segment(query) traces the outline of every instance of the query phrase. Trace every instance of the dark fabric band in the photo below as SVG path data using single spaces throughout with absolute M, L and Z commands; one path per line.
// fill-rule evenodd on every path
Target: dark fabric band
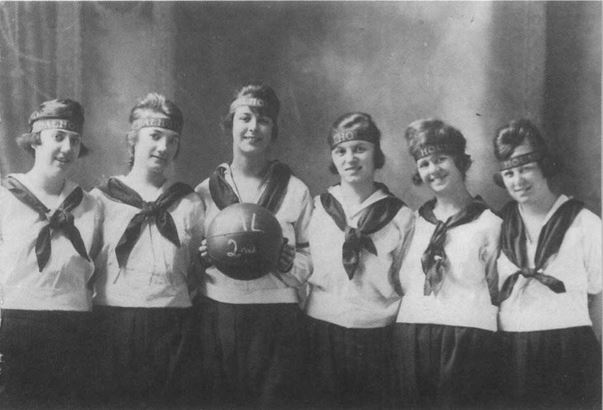
M 83 198 L 83 192 L 80 187 L 76 187 L 66 198 L 51 216 L 47 218 L 47 214 L 50 210 L 24 185 L 15 178 L 7 176 L 7 187 L 10 192 L 40 215 L 44 219 L 48 219 L 48 224 L 41 229 L 36 240 L 35 249 L 39 271 L 41 272 L 50 258 L 51 252 L 51 232 L 62 232 L 69 240 L 80 256 L 89 261 L 89 257 L 79 231 L 74 223 L 74 218 L 71 211 L 79 205 Z
M 345 237 L 342 249 L 342 262 L 345 270 L 350 280 L 353 278 L 360 261 L 360 255 L 362 248 L 377 256 L 377 251 L 373 242 L 369 235 L 374 233 L 380 230 L 392 220 L 404 204 L 401 200 L 391 194 L 388 189 L 384 184 L 376 183 L 377 187 L 387 193 L 387 197 L 379 200 L 368 207 L 359 218 L 357 228 L 353 228 L 347 225 L 347 220 L 343 207 L 335 197 L 329 193 L 324 193 L 320 195 L 321 203 L 326 212 L 333 220 L 340 230 L 344 232 Z
M 500 170 L 503 171 L 507 169 L 513 168 L 527 164 L 532 162 L 536 162 L 542 159 L 543 156 L 541 152 L 537 151 L 532 152 L 511 158 L 500 162 Z
M 565 286 L 563 282 L 542 272 L 549 258 L 559 251 L 565 235 L 578 213 L 583 209 L 584 205 L 581 201 L 570 199 L 558 208 L 541 230 L 538 240 L 534 263 L 534 268 L 530 268 L 527 253 L 527 246 L 526 229 L 517 204 L 514 200 L 510 202 L 500 211 L 503 221 L 501 229 L 501 250 L 510 261 L 520 269 L 505 280 L 499 296 L 501 302 L 509 298 L 520 275 L 529 278 L 535 279 L 556 293 L 565 293 Z
M 463 210 L 447 219 L 445 222 L 438 220 L 433 211 L 436 201 L 435 199 L 426 202 L 419 210 L 419 214 L 427 221 L 437 226 L 436 227 L 431 237 L 428 245 L 421 258 L 422 268 L 425 274 L 424 295 L 437 294 L 441 286 L 448 264 L 448 259 L 444 247 L 448 230 L 461 225 L 469 223 L 478 218 L 488 207 L 482 199 L 478 196 Z
M 115 249 L 116 255 L 120 269 L 124 267 L 133 248 L 141 234 L 145 222 L 154 223 L 162 236 L 179 248 L 180 243 L 176 226 L 172 217 L 168 210 L 171 206 L 194 191 L 189 185 L 182 183 L 174 183 L 153 202 L 145 202 L 138 193 L 116 178 L 109 178 L 106 184 L 99 186 L 100 190 L 111 199 L 142 210 L 130 220 Z
M 266 177 L 266 186 L 257 204 L 276 214 L 279 209 L 286 194 L 290 177 L 293 174 L 288 166 L 277 161 L 273 161 L 269 165 Z M 212 199 L 218 208 L 221 210 L 232 204 L 239 203 L 239 198 L 225 178 L 225 168 L 220 166 L 211 175 L 209 181 L 209 188 Z

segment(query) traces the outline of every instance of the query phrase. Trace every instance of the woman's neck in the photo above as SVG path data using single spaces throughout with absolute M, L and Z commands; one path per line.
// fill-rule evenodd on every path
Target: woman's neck
M 156 188 L 160 188 L 165 182 L 168 178 L 161 172 L 153 172 L 146 169 L 147 168 L 133 166 L 133 167 L 127 175 L 126 179 L 136 185 L 144 186 L 148 186 Z
M 549 189 L 546 189 L 540 197 L 532 201 L 520 204 L 520 206 L 524 214 L 530 217 L 541 219 L 545 218 L 546 216 L 553 206 L 558 198 L 558 196 Z
M 253 156 L 238 155 L 234 154 L 231 166 L 231 170 L 238 175 L 245 177 L 262 177 L 269 162 L 266 155 L 262 154 Z
M 376 188 L 373 180 L 369 180 L 354 184 L 350 184 L 344 181 L 340 183 L 343 198 L 346 203 L 350 205 L 359 205 L 364 202 L 367 198 L 375 192 L 377 188 Z
M 34 187 L 51 196 L 57 196 L 61 194 L 65 185 L 66 179 L 64 173 L 58 172 L 50 174 L 45 170 L 35 166 L 26 174 L 28 179 L 34 186 Z
M 464 184 L 458 189 L 452 190 L 448 192 L 436 194 L 436 203 L 433 211 L 440 220 L 445 220 L 466 208 L 473 200 L 473 198 Z

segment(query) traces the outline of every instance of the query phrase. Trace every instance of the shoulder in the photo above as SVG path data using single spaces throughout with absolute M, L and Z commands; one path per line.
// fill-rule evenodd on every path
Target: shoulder
M 211 203 L 213 203 L 209 186 L 209 177 L 204 180 L 193 189 L 205 209 L 208 209 Z
M 403 230 L 408 229 L 409 225 L 411 225 L 416 217 L 417 213 L 410 208 L 406 205 L 402 205 L 402 206 L 398 211 L 394 218 L 394 222 Z
M 576 216 L 572 224 L 583 232 L 587 236 L 597 235 L 601 235 L 601 218 L 597 215 L 591 211 L 586 208 L 582 208 Z
M 309 201 L 311 198 L 310 192 L 308 187 L 302 180 L 295 176 L 291 175 L 289 180 L 288 187 L 288 192 L 293 195 L 297 197 L 302 197 L 300 198 L 307 197 Z
M 502 224 L 502 218 L 495 214 L 492 210 L 488 209 L 485 209 L 479 217 L 478 220 L 479 221 L 487 226 L 498 227 Z

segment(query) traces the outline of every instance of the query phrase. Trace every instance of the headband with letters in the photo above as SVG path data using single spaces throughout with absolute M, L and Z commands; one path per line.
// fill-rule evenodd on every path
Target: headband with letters
M 154 127 L 161 128 L 169 130 L 176 132 L 180 134 L 182 127 L 178 127 L 175 122 L 168 118 L 145 118 L 140 118 L 133 121 L 130 128 L 134 131 L 142 128 L 149 127 Z
M 40 119 L 34 121 L 31 126 L 31 132 L 36 133 L 46 129 L 60 129 L 80 133 L 81 135 L 82 129 L 82 124 L 77 123 L 69 120 L 63 119 Z
M 377 134 L 373 132 L 365 132 L 368 130 L 365 128 L 358 128 L 356 129 L 342 130 L 338 131 L 329 137 L 328 141 L 331 148 L 332 149 L 337 145 L 344 142 L 355 140 L 360 140 L 370 142 L 376 145 L 380 142 Z
M 413 150 L 412 154 L 415 160 L 416 161 L 427 156 L 438 153 L 449 154 L 453 154 L 461 151 L 457 145 L 453 144 L 439 143 L 441 144 L 420 144 L 417 148 Z
M 507 169 L 513 168 L 541 160 L 543 156 L 542 152 L 538 151 L 534 151 L 525 154 L 510 158 L 506 160 L 500 162 L 500 170 L 503 171 Z

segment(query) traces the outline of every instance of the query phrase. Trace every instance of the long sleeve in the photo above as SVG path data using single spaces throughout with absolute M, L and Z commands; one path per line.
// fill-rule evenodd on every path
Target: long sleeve
M 313 202 L 308 190 L 305 190 L 302 201 L 302 210 L 294 225 L 295 235 L 295 257 L 291 271 L 281 274 L 282 279 L 290 286 L 294 287 L 298 287 L 304 284 L 312 271 L 312 261 L 309 246 L 308 231 L 313 208 Z

